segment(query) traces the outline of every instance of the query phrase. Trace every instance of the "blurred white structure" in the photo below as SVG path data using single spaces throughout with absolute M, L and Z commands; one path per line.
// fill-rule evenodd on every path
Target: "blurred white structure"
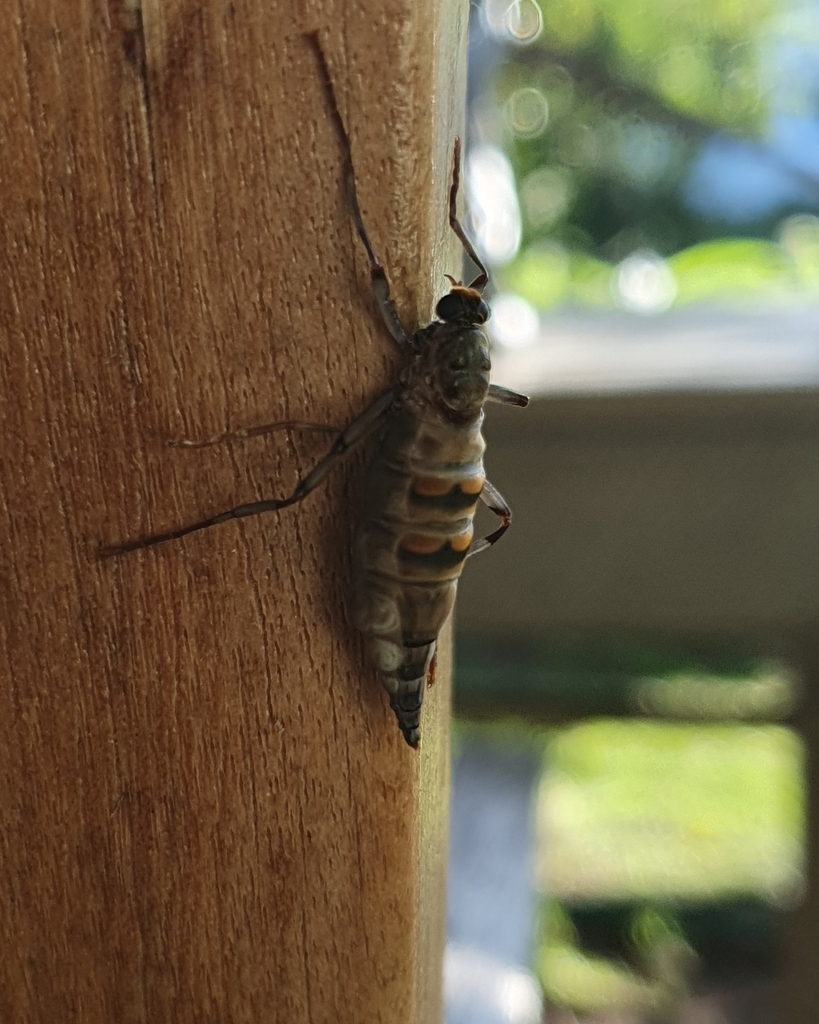
M 466 178 L 470 214 L 473 221 L 478 251 L 492 267 L 503 266 L 514 258 L 520 246 L 522 229 L 520 210 L 512 166 L 506 154 L 497 147 L 483 144 L 471 149 L 467 157 Z
M 474 948 L 450 943 L 446 950 L 444 968 L 444 987 L 447 1024 L 540 1024 L 543 1010 L 539 986 L 529 971 L 505 963 Z
M 453 766 L 448 893 L 448 947 L 444 966 L 446 1024 L 538 1024 L 542 1014 L 539 985 L 527 969 L 533 955 L 538 898 L 533 882 L 533 856 L 534 842 L 533 797 L 540 770 L 540 759 L 528 751 L 508 751 L 473 739 L 464 747 Z
M 498 348 L 493 355 L 493 377 L 500 383 L 532 395 L 631 393 L 659 391 L 745 391 L 814 388 L 819 384 L 819 307 L 793 305 L 755 310 L 695 306 L 679 308 L 654 316 L 622 311 L 554 313 L 541 319 L 538 339 L 522 349 Z

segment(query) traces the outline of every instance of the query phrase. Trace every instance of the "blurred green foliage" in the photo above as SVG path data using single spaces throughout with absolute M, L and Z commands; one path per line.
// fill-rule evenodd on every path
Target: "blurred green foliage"
M 819 220 L 802 216 L 800 238 L 786 239 L 787 217 L 805 212 L 793 207 L 738 228 L 694 213 L 683 202 L 682 185 L 701 145 L 715 130 L 758 141 L 765 158 L 776 163 L 777 155 L 764 147 L 763 132 L 770 116 L 772 50 L 770 40 L 787 8 L 784 0 L 681 0 L 672 4 L 633 0 L 538 0 L 543 30 L 529 46 L 508 45 L 486 100 L 477 104 L 478 135 L 503 146 L 513 164 L 522 216 L 523 240 L 518 258 L 497 273 L 499 287 L 517 292 L 540 310 L 566 303 L 600 307 L 618 305 L 615 266 L 634 252 L 649 251 L 673 259 L 676 304 L 712 298 L 769 298 L 819 286 Z
M 671 4 L 653 3 L 642 0 L 540 0 L 544 26 L 540 46 L 552 54 L 601 59 L 605 70 L 598 77 L 651 97 L 670 111 L 715 126 L 752 133 L 759 127 L 762 105 L 760 90 L 760 58 L 757 39 L 781 8 L 780 0 L 690 0 Z
M 678 283 L 678 301 L 687 302 L 706 299 L 716 292 L 728 295 L 742 293 L 775 295 L 791 286 L 797 286 L 799 277 L 797 268 L 779 244 L 759 239 L 726 239 L 692 246 L 672 256 L 668 262 Z
M 509 643 L 459 636 L 455 699 L 457 713 L 482 717 L 505 715 L 511 710 L 533 722 L 559 722 L 581 717 L 623 715 L 651 715 L 680 720 L 782 720 L 791 716 L 798 697 L 798 682 L 785 666 L 762 659 L 729 643 L 687 643 L 626 635 L 584 635 L 540 638 L 537 643 L 518 640 Z

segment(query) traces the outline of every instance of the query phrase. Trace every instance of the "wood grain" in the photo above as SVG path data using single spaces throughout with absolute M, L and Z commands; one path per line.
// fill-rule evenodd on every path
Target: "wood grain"
M 444 220 L 451 145 L 462 115 L 466 4 L 456 0 L 358 0 L 357 4 L 252 0 L 121 0 L 17 0 L 0 14 L 0 437 L 0 943 L 0 1020 L 19 1022 L 432 1022 L 439 1019 L 446 825 L 448 678 L 445 655 L 426 708 L 420 757 L 405 745 L 347 617 L 350 527 L 366 452 L 356 454 L 323 490 L 287 513 L 225 525 L 155 549 L 100 562 L 98 546 L 182 525 L 237 504 L 285 492 L 321 449 L 321 438 L 280 435 L 190 451 L 168 449 L 167 439 L 203 437 L 288 417 L 344 423 L 387 384 L 396 363 L 368 290 L 366 265 L 342 204 L 339 153 L 305 32 L 319 29 L 351 136 L 363 211 L 408 326 L 427 319 L 459 255 Z

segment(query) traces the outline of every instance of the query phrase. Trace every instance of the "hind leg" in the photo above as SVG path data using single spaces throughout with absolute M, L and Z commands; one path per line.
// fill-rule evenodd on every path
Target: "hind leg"
M 100 557 L 105 558 L 149 547 L 186 536 L 190 534 L 231 520 L 244 518 L 271 511 L 278 511 L 302 501 L 318 486 L 351 448 L 373 432 L 393 405 L 396 388 L 392 387 L 380 396 L 341 433 L 326 456 L 304 477 L 299 481 L 295 489 L 288 497 L 280 499 L 269 499 L 241 505 L 190 525 L 166 532 L 103 548 L 99 552 Z
M 486 537 L 473 541 L 467 552 L 467 557 L 470 557 L 489 548 L 501 538 L 508 528 L 511 522 L 512 514 L 510 507 L 498 490 L 487 480 L 480 495 L 482 502 L 501 520 L 501 525 L 493 532 Z
M 313 432 L 342 434 L 342 430 L 334 426 L 300 421 L 280 421 L 275 423 L 248 428 L 242 428 L 234 432 L 227 432 L 200 440 L 190 440 L 186 439 L 170 440 L 166 442 L 168 447 L 177 448 L 201 448 L 220 444 L 246 440 L 251 438 L 265 435 L 288 429 Z

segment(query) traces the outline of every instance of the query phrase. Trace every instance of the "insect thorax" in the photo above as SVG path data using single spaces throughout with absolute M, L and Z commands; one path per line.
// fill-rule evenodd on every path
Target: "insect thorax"
M 415 333 L 414 340 L 418 354 L 409 367 L 408 382 L 410 388 L 418 390 L 448 417 L 456 421 L 471 420 L 479 414 L 486 399 L 489 383 L 490 362 L 488 339 L 478 327 L 439 322 L 434 322 Z

